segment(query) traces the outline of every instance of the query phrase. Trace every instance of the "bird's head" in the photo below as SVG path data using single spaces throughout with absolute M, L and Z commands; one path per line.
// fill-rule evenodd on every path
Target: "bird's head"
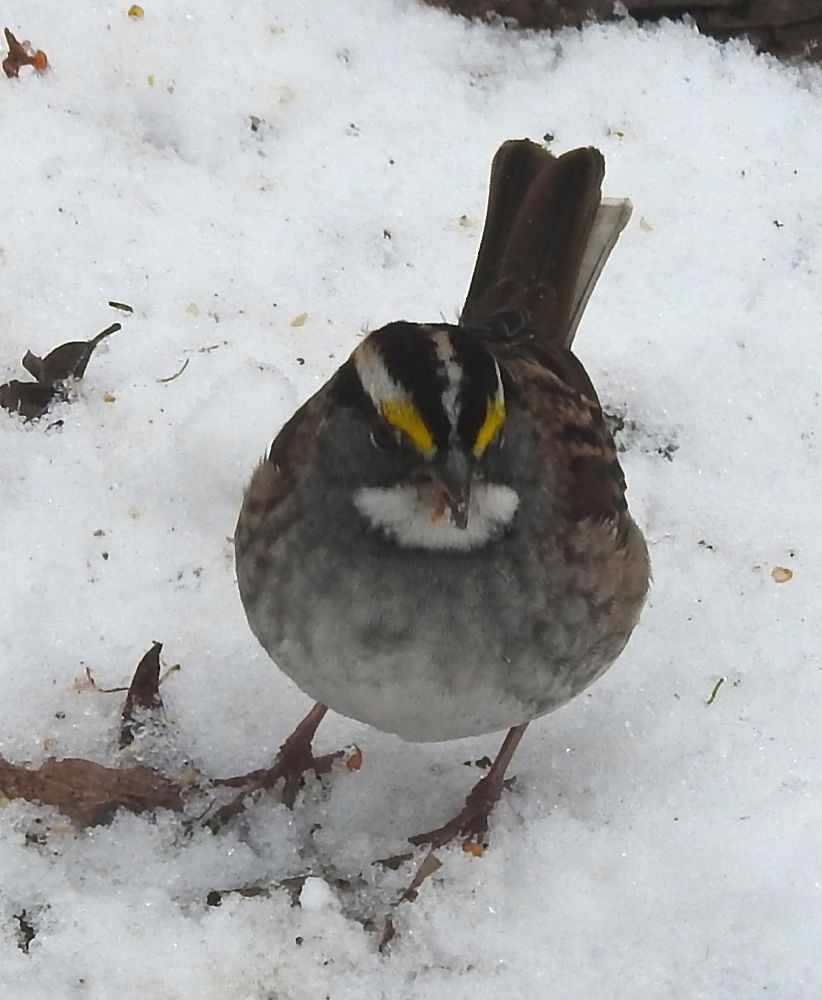
M 477 336 L 459 326 L 392 323 L 370 334 L 355 350 L 340 374 L 339 398 L 349 409 L 345 441 L 337 444 L 348 452 L 348 467 L 360 477 L 351 490 L 355 508 L 368 525 L 404 547 L 471 550 L 497 537 L 512 519 L 518 504 L 517 493 L 494 476 L 506 430 L 506 395 L 499 364 Z

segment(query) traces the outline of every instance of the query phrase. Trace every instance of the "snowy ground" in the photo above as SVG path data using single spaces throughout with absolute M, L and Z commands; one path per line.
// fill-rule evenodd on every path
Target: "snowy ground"
M 808 998 L 820 996 L 820 716 L 820 271 L 822 267 L 822 75 L 785 68 L 738 45 L 723 48 L 678 25 L 640 33 L 630 23 L 552 37 L 507 34 L 399 0 L 145 4 L 145 18 L 129 19 L 126 4 L 56 4 L 10 0 L 1 22 L 48 53 L 51 72 L 0 81 L 0 381 L 20 376 L 19 357 L 93 334 L 118 318 L 124 325 L 95 355 L 73 401 L 30 426 L 1 412 L 0 755 L 19 761 L 78 755 L 115 765 L 120 697 L 88 689 L 86 666 L 104 686 L 124 683 L 154 638 L 180 670 L 162 688 L 180 750 L 207 774 L 231 774 L 267 763 L 307 702 L 269 663 L 248 630 L 235 589 L 230 540 L 245 478 L 284 419 L 343 360 L 366 328 L 397 318 L 454 317 L 466 287 L 481 226 L 490 156 L 505 137 L 554 135 L 553 149 L 596 143 L 608 158 L 607 193 L 632 197 L 636 210 L 583 321 L 577 347 L 608 406 L 628 417 L 624 461 L 633 509 L 650 540 L 656 583 L 643 621 L 621 662 L 585 696 L 531 729 L 514 763 L 519 781 L 496 813 L 486 856 L 440 851 L 443 866 L 396 915 L 398 937 L 385 957 L 361 919 L 380 915 L 409 871 L 384 874 L 370 862 L 403 849 L 405 836 L 449 817 L 476 775 L 461 762 L 496 751 L 497 737 L 415 748 L 338 717 L 322 726 L 320 748 L 360 743 L 365 766 L 308 792 L 293 815 L 269 797 L 226 831 L 184 837 L 175 816 L 119 816 L 111 826 L 77 832 L 54 812 L 15 802 L 0 810 L 0 995 L 5 1000 L 206 1000 L 549 997 L 553 1000 Z M 298 908 L 276 883 L 311 872 Z M 246 887 L 266 891 L 207 905 L 208 892 Z M 134 316 L 115 315 L 107 300 L 131 303 Z M 36 936 L 21 950 L 21 913 Z

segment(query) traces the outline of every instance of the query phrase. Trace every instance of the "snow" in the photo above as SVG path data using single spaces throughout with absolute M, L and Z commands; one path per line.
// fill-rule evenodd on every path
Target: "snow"
M 496 811 L 485 857 L 440 850 L 443 867 L 393 913 L 398 935 L 384 956 L 364 921 L 382 918 L 425 854 L 393 873 L 371 863 L 406 849 L 405 837 L 450 817 L 477 774 L 462 762 L 496 752 L 497 737 L 414 747 L 336 716 L 321 726 L 319 749 L 362 745 L 364 768 L 305 791 L 292 814 L 269 795 L 218 835 L 171 815 L 118 815 L 109 826 L 79 831 L 53 810 L 15 801 L 0 809 L 0 996 L 10 1000 L 408 998 L 803 998 L 820 995 L 820 596 L 819 277 L 822 262 L 821 75 L 702 38 L 687 24 L 639 30 L 629 21 L 549 37 L 468 23 L 409 1 L 146 4 L 140 21 L 113 3 L 63 5 L 10 0 L 2 23 L 48 53 L 52 70 L 1 82 L 0 380 L 21 377 L 19 358 L 124 323 L 96 352 L 73 400 L 32 425 L 1 412 L 0 755 L 18 761 L 77 755 L 116 765 L 120 697 L 89 688 L 86 666 L 103 687 L 125 683 L 153 639 L 164 642 L 164 663 L 182 665 L 162 687 L 176 734 L 167 759 L 220 776 L 267 764 L 308 703 L 270 664 L 249 633 L 236 592 L 230 540 L 244 482 L 281 423 L 350 353 L 366 329 L 394 319 L 453 318 L 465 292 L 480 232 L 490 157 L 504 138 L 552 134 L 554 150 L 595 143 L 607 156 L 606 194 L 631 197 L 636 209 L 581 323 L 576 345 L 608 407 L 626 417 L 624 461 L 633 510 L 650 541 L 656 584 L 639 629 L 619 663 L 589 693 L 530 729 L 513 763 L 518 782 Z M 20 948 L 20 913 L 35 931 L 27 953 Z M 133 316 L 116 314 L 108 300 L 132 304 Z M 773 580 L 775 566 L 794 571 L 787 583 Z

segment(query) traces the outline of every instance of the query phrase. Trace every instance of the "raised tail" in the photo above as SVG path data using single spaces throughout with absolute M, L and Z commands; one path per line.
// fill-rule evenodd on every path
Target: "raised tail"
M 524 322 L 540 336 L 569 348 L 583 312 L 604 265 L 633 209 L 629 200 L 602 199 L 601 189 L 605 168 L 602 153 L 591 147 L 575 149 L 557 157 L 529 140 L 509 140 L 499 148 L 492 165 L 487 213 L 474 273 L 460 319 L 462 325 L 482 325 L 498 313 L 513 310 L 522 311 Z

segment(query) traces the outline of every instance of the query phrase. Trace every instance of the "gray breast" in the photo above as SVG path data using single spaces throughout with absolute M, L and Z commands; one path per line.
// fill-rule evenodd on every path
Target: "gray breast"
M 271 657 L 308 695 L 336 711 L 412 741 L 437 741 L 496 731 L 541 716 L 565 703 L 602 673 L 618 655 L 633 627 L 614 628 L 612 602 L 598 601 L 597 577 L 603 566 L 602 558 L 569 574 L 557 542 L 549 537 L 537 548 L 527 524 L 518 516 L 509 535 L 479 551 L 464 553 L 401 550 L 364 530 L 356 515 L 336 520 L 340 505 L 331 498 L 329 507 L 290 520 L 286 531 L 264 546 L 253 540 L 238 557 L 238 581 L 251 628 Z

